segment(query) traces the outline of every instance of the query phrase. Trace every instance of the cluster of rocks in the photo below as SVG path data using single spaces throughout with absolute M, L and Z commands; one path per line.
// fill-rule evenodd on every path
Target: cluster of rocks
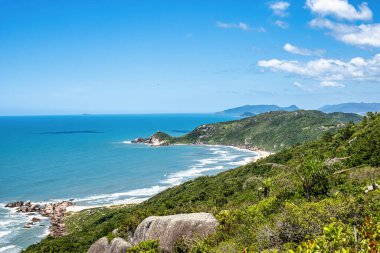
M 137 138 L 130 142 L 135 144 L 140 143 L 147 144 L 151 146 L 167 146 L 170 144 L 165 140 L 161 139 L 158 135 L 160 132 L 158 131 L 157 133 L 152 135 L 151 137 L 147 138 Z
M 5 207 L 12 208 L 17 208 L 17 212 L 27 213 L 31 213 L 35 212 L 37 213 L 41 210 L 41 206 L 38 204 L 33 204 L 30 202 L 16 201 L 18 202 L 9 203 L 5 205 Z
M 192 240 L 205 237 L 216 232 L 217 221 L 213 215 L 208 213 L 192 213 L 190 214 L 183 214 L 164 216 L 152 216 L 147 218 L 140 223 L 133 234 L 133 235 L 125 239 L 119 237 L 115 238 L 111 241 L 104 237 L 95 242 L 90 248 L 87 253 L 125 253 L 127 249 L 131 248 L 141 242 L 149 240 L 159 240 L 159 251 L 170 253 L 174 251 L 175 244 L 181 239 L 188 240 Z
M 29 202 L 17 201 L 10 203 L 6 204 L 5 207 L 10 208 L 16 208 L 16 212 L 23 213 L 30 215 L 34 215 L 38 214 L 49 218 L 51 224 L 49 230 L 51 236 L 55 237 L 59 237 L 64 235 L 66 231 L 63 221 L 67 207 L 75 204 L 70 201 L 64 201 L 56 203 L 49 204 L 43 205 Z M 37 217 L 33 217 L 30 222 L 26 223 L 23 228 L 30 228 L 41 220 Z

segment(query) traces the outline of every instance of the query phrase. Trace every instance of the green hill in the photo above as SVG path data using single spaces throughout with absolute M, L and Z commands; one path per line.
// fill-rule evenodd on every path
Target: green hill
M 216 144 L 240 146 L 245 146 L 249 147 L 253 146 L 271 151 L 278 151 L 292 146 L 295 144 L 301 143 L 319 138 L 326 132 L 334 133 L 350 122 L 357 122 L 361 120 L 361 116 L 356 114 L 336 113 L 326 114 L 319 111 L 310 111 L 301 110 L 293 112 L 281 111 L 270 112 L 239 120 L 205 125 L 198 127 L 186 135 L 176 138 L 168 138 L 168 143 Z
M 104 208 L 82 212 L 67 219 L 70 234 L 61 238 L 48 238 L 39 243 L 28 248 L 25 252 L 86 252 L 90 245 L 102 236 L 112 237 L 112 231 L 118 227 L 118 236 L 125 237 L 147 216 L 195 212 L 203 211 L 213 213 L 219 221 L 217 233 L 205 239 L 191 242 L 178 242 L 177 252 L 222 252 L 226 253 L 247 252 L 380 252 L 380 190 L 376 189 L 380 181 L 380 115 L 371 114 L 357 124 L 349 124 L 333 135 L 327 132 L 319 139 L 296 146 L 250 164 L 212 176 L 204 176 L 164 191 L 145 202 L 135 206 L 110 209 Z M 150 252 L 157 252 L 153 246 Z

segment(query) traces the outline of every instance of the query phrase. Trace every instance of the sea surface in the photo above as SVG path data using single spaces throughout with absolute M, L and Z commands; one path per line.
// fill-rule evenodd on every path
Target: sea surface
M 28 229 L 23 228 L 24 224 L 31 221 L 32 217 L 4 207 L 6 203 L 19 200 L 45 203 L 73 199 L 79 207 L 140 202 L 170 187 L 202 175 L 212 175 L 245 163 L 251 159 L 255 153 L 224 146 L 197 146 L 179 145 L 153 148 L 144 144 L 131 144 L 130 141 L 138 137 L 147 137 L 159 130 L 175 136 L 183 135 L 201 124 L 237 119 L 222 115 L 192 114 L 163 114 L 161 115 L 106 115 L 52 116 L 0 117 L 0 252 L 18 252 L 29 245 L 39 241 L 46 235 L 49 223 L 46 219 Z

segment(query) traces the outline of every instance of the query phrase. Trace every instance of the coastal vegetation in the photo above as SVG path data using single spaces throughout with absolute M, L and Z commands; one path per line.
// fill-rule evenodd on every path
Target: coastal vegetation
M 211 124 L 206 124 L 198 127 L 189 133 L 176 138 L 161 132 L 158 132 L 148 140 L 153 139 L 157 141 L 151 143 L 180 144 L 198 144 L 229 145 L 250 148 L 254 147 L 271 151 L 279 151 L 290 147 L 294 145 L 317 139 L 326 134 L 333 134 L 351 122 L 356 122 L 360 121 L 362 117 L 356 114 L 344 113 L 332 113 L 328 114 L 318 111 L 297 110 L 292 112 L 286 111 L 277 111 L 265 113 L 259 115 L 238 120 Z
M 218 219 L 219 225 L 215 234 L 195 241 L 178 241 L 175 252 L 339 252 L 380 252 L 380 157 L 380 114 L 369 113 L 360 123 L 349 123 L 337 129 L 335 135 L 329 131 L 324 131 L 321 138 L 296 145 L 263 159 L 214 176 L 204 176 L 164 191 L 139 205 L 116 208 L 103 208 L 83 211 L 67 218 L 68 235 L 58 238 L 49 237 L 30 247 L 24 252 L 86 252 L 90 245 L 105 235 L 110 239 L 116 236 L 125 238 L 136 229 L 137 225 L 148 216 L 198 212 L 210 212 Z M 157 242 L 146 242 L 137 252 L 157 252 Z M 273 121 L 278 113 L 273 113 Z M 224 123 L 228 126 L 235 123 Z

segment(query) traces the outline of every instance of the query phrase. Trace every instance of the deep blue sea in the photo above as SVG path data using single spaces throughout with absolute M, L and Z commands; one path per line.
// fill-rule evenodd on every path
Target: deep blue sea
M 42 239 L 47 233 L 48 221 L 44 220 L 30 229 L 23 229 L 24 224 L 30 221 L 33 216 L 19 214 L 3 206 L 7 202 L 19 200 L 45 203 L 73 199 L 80 206 L 97 206 L 115 204 L 140 202 L 167 188 L 199 176 L 215 174 L 245 163 L 256 154 L 234 148 L 219 146 L 194 146 L 180 145 L 154 148 L 143 144 L 132 144 L 128 142 L 138 137 L 147 137 L 159 130 L 177 136 L 185 134 L 197 126 L 207 123 L 225 121 L 235 119 L 224 115 L 188 114 L 169 114 L 167 115 L 112 115 L 50 116 L 0 117 L 0 252 L 18 252 L 23 248 Z

